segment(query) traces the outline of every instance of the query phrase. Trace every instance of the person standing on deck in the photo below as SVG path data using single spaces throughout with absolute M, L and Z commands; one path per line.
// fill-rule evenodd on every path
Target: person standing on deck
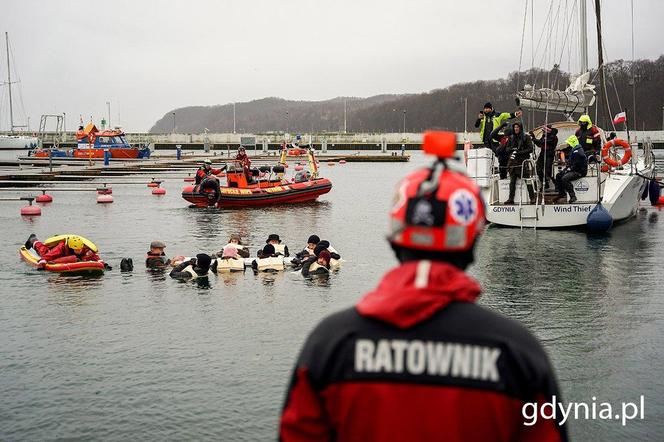
M 540 147 L 540 152 L 537 158 L 536 167 L 537 173 L 542 189 L 549 189 L 549 180 L 553 181 L 553 164 L 555 156 L 555 152 L 558 142 L 558 138 L 557 136 L 558 130 L 550 125 L 543 126 L 543 131 L 542 135 L 539 139 L 535 138 L 533 131 L 529 133 L 535 145 Z
M 601 135 L 597 127 L 593 125 L 589 115 L 581 115 L 578 121 L 579 129 L 576 130 L 575 135 L 585 152 L 586 156 L 590 162 L 595 162 L 599 159 L 595 158 L 601 152 Z
M 377 287 L 362 298 L 355 306 L 332 315 L 323 320 L 307 338 L 293 371 L 280 421 L 279 436 L 282 441 L 539 441 L 566 441 L 566 427 L 554 419 L 540 419 L 531 426 L 524 425 L 523 408 L 530 403 L 539 407 L 554 397 L 560 402 L 557 384 L 547 356 L 537 339 L 521 324 L 475 303 L 481 291 L 479 284 L 464 272 L 474 259 L 474 249 L 484 225 L 484 205 L 478 188 L 466 175 L 447 166 L 447 159 L 453 157 L 456 146 L 454 133 L 425 133 L 423 149 L 439 157 L 432 167 L 414 171 L 400 183 L 392 210 L 388 240 L 401 264 L 385 275 Z
M 530 178 L 531 171 L 528 164 L 523 163 L 529 159 L 533 151 L 533 146 L 532 141 L 528 135 L 523 132 L 523 127 L 521 123 L 516 122 L 512 124 L 511 134 L 506 146 L 503 149 L 507 152 L 509 160 L 508 167 L 510 176 L 509 193 L 508 199 L 503 204 L 514 204 L 514 200 L 516 192 L 516 184 L 518 179 Z M 530 200 L 530 204 L 535 204 L 536 200 L 535 192 L 531 185 L 526 185 Z
M 577 201 L 572 181 L 576 180 L 587 175 L 588 165 L 588 160 L 584 150 L 576 136 L 572 135 L 566 141 L 568 146 L 565 150 L 569 152 L 567 156 L 567 166 L 560 172 L 556 176 L 556 187 L 559 195 L 555 201 L 556 203 L 564 201 L 566 194 L 569 194 L 569 203 L 573 203 Z

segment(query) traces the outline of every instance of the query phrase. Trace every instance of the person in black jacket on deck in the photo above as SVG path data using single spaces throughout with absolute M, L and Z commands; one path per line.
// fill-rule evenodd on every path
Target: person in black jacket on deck
M 553 181 L 553 164 L 555 156 L 555 152 L 558 142 L 558 138 L 557 136 L 558 130 L 550 125 L 543 126 L 543 134 L 539 139 L 535 138 L 533 131 L 529 133 L 535 145 L 541 148 L 540 152 L 537 158 L 536 167 L 537 173 L 542 189 L 549 189 L 549 180 Z
M 522 123 L 516 122 L 512 124 L 512 133 L 507 144 L 504 149 L 509 155 L 508 167 L 510 176 L 509 195 L 508 199 L 503 204 L 514 204 L 514 200 L 516 191 L 516 183 L 518 178 L 528 178 L 530 174 L 529 166 L 522 164 L 529 159 L 533 150 L 533 146 L 532 141 L 528 135 L 524 133 Z M 530 185 L 526 185 L 530 200 L 530 204 L 534 204 L 536 200 L 534 189 Z
M 506 147 L 513 132 L 506 122 L 504 122 L 493 130 L 490 138 L 496 142 L 496 147 L 494 151 L 499 163 L 499 171 L 500 179 L 506 179 L 508 174 L 509 153 L 505 147 Z
M 568 152 L 567 157 L 567 167 L 556 175 L 556 185 L 559 197 L 556 199 L 556 203 L 564 201 L 567 193 L 569 196 L 569 203 L 573 203 L 577 201 L 572 181 L 576 180 L 587 175 L 588 165 L 588 159 L 583 146 L 581 146 L 577 137 L 573 135 L 566 140 L 568 147 L 564 150 Z

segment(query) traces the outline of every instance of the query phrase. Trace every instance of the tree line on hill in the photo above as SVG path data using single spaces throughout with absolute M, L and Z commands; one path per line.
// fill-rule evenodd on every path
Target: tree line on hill
M 428 129 L 463 131 L 465 127 L 471 132 L 478 113 L 486 101 L 491 102 L 498 112 L 516 110 L 515 93 L 526 84 L 563 90 L 569 83 L 569 74 L 555 67 L 548 71 L 539 69 L 510 73 L 507 78 L 461 83 L 419 94 L 380 95 L 367 98 L 341 97 L 323 101 L 295 101 L 272 97 L 235 104 L 235 128 L 237 133 L 259 133 L 276 132 L 301 133 L 344 132 L 344 114 L 346 114 L 346 131 L 351 133 L 418 132 Z M 642 130 L 662 130 L 664 122 L 664 55 L 655 60 L 615 61 L 605 65 L 606 89 L 610 111 L 606 109 L 604 97 L 600 93 L 599 81 L 596 70 L 591 71 L 591 80 L 598 92 L 597 102 L 588 112 L 600 127 L 610 128 L 613 116 L 622 110 L 626 111 L 630 128 Z M 169 111 L 149 129 L 151 133 L 201 133 L 205 130 L 218 133 L 233 132 L 233 103 L 213 106 L 190 106 Z M 536 112 L 525 115 L 526 125 L 538 125 L 544 122 L 545 114 Z M 548 120 L 562 119 L 560 115 L 549 115 Z M 466 100 L 468 112 L 467 119 L 463 116 Z

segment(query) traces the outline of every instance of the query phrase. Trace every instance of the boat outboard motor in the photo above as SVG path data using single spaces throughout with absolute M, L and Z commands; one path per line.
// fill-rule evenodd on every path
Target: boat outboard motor
M 596 233 L 603 233 L 608 231 L 612 226 L 613 222 L 613 218 L 605 208 L 604 208 L 600 202 L 592 209 L 587 218 L 587 228 L 589 232 Z
M 658 205 L 660 196 L 661 194 L 661 189 L 660 185 L 656 180 L 652 179 L 651 179 L 648 186 L 648 192 L 651 205 Z
M 255 168 L 253 168 L 250 170 L 252 178 L 253 177 L 257 177 L 261 174 L 260 173 L 259 169 Z
M 269 166 L 264 165 L 259 167 L 259 171 L 263 173 L 268 173 L 270 170 L 270 166 Z
M 275 173 L 284 173 L 285 171 L 285 170 L 284 166 L 278 165 L 272 167 L 272 171 Z

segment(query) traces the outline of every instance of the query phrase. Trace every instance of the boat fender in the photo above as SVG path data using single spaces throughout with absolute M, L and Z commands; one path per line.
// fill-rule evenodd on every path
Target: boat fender
M 266 173 L 270 171 L 270 166 L 269 166 L 264 165 L 259 167 L 259 171 L 263 173 Z
M 612 226 L 613 222 L 613 218 L 607 210 L 603 207 L 601 203 L 598 203 L 592 210 L 589 214 L 587 218 L 587 228 L 589 232 L 598 233 L 603 233 L 608 231 Z
M 652 205 L 656 205 L 660 204 L 661 188 L 658 182 L 653 179 L 654 180 L 651 180 L 648 186 L 648 192 L 650 201 Z

